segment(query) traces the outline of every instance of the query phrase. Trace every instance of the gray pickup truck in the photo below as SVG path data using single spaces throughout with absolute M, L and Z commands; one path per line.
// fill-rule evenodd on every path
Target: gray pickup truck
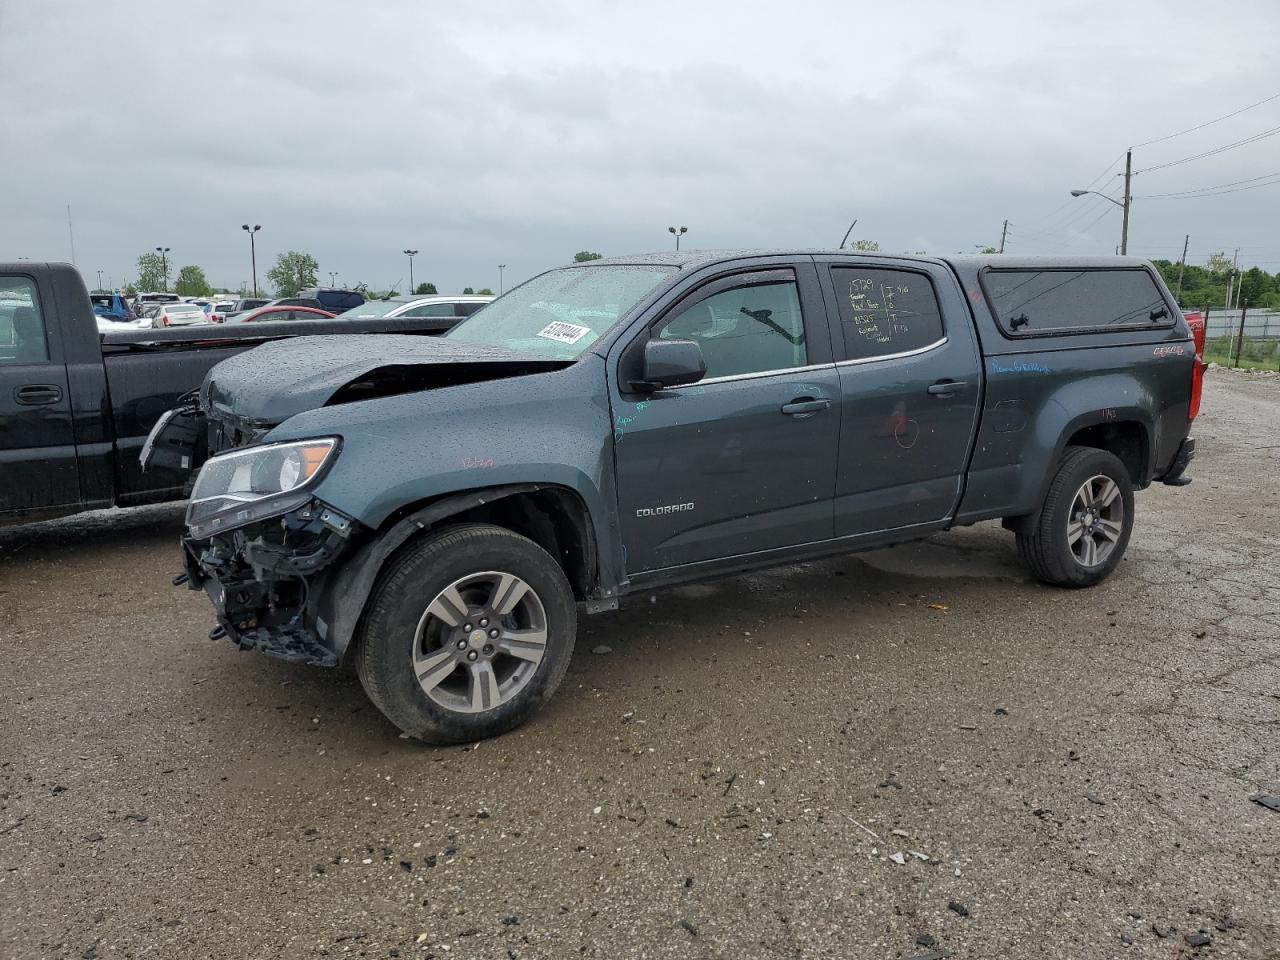
M 697 251 L 594 261 L 538 275 L 438 339 L 370 335 L 273 342 L 226 360 L 209 372 L 196 404 L 179 413 L 183 434 L 207 436 L 210 455 L 195 482 L 187 517 L 184 581 L 209 593 L 223 634 L 242 648 L 320 665 L 353 662 L 370 698 L 402 731 L 432 742 L 463 742 L 513 729 L 553 693 L 564 674 L 575 642 L 577 603 L 589 613 L 611 609 L 630 592 L 925 537 L 958 525 L 1001 518 L 1035 577 L 1078 588 L 1103 580 L 1121 560 L 1134 523 L 1134 492 L 1154 482 L 1185 484 L 1202 375 L 1201 342 L 1150 264 L 1130 259 L 868 256 L 834 252 L 709 253 Z

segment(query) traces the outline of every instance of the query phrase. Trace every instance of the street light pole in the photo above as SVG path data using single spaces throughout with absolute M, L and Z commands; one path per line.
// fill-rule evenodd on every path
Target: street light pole
M 1127 244 L 1132 197 L 1131 188 L 1132 169 L 1131 165 L 1132 157 L 1132 147 L 1126 153 L 1124 196 L 1123 202 L 1099 191 L 1084 189 L 1070 190 L 1071 196 L 1076 197 L 1092 194 L 1102 197 L 1122 208 L 1123 213 L 1121 242 L 1119 248 L 1119 255 L 1127 255 Z
M 416 288 L 413 281 L 413 258 L 418 252 L 417 250 L 409 249 L 405 249 L 403 253 L 409 257 L 409 270 L 410 276 L 409 293 L 411 294 L 415 292 Z
M 331 279 L 331 287 L 336 287 L 336 271 L 328 271 Z
M 162 259 L 163 292 L 168 292 L 167 288 L 168 280 L 167 255 L 171 248 L 166 247 L 156 246 L 156 251 L 161 253 Z
M 242 229 L 248 233 L 251 243 L 251 263 L 253 282 L 253 294 L 254 298 L 258 298 L 258 289 L 256 275 L 256 256 L 255 233 L 261 229 L 261 225 L 254 225 L 251 229 L 248 224 L 243 224 Z
M 504 292 L 504 277 L 503 272 L 506 266 L 505 264 L 499 264 L 498 266 L 500 278 L 500 290 L 499 295 L 501 296 Z
M 98 290 L 100 293 L 103 289 L 102 278 L 102 271 L 97 269 L 98 283 Z
M 678 253 L 680 246 L 680 239 L 683 234 L 687 233 L 688 228 L 684 226 L 679 227 L 678 232 L 675 226 L 668 227 L 669 232 L 675 236 L 675 248 Z

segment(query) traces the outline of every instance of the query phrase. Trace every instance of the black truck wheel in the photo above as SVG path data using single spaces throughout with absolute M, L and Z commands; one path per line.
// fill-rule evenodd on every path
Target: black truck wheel
M 1069 587 L 1086 587 L 1099 583 L 1115 569 L 1123 555 L 1130 537 L 1134 516 L 1134 500 L 1132 483 L 1125 465 L 1109 451 L 1084 447 L 1068 447 L 1053 478 L 1038 518 L 1019 533 L 1017 540 L 1019 553 L 1037 578 L 1051 584 Z
M 553 694 L 568 668 L 576 636 L 576 609 L 570 585 L 555 559 L 535 543 L 504 528 L 475 524 L 448 528 L 419 541 L 393 559 L 372 599 L 355 656 L 355 667 L 369 699 L 402 731 L 431 743 L 460 743 L 497 735 L 519 726 Z

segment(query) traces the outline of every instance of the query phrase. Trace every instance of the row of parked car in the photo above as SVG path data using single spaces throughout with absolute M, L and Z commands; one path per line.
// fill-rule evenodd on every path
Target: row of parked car
M 367 301 L 362 292 L 324 288 L 300 291 L 298 296 L 274 299 L 256 298 L 227 299 L 185 298 L 169 293 L 141 293 L 130 299 L 119 293 L 93 294 L 91 298 L 100 331 L 112 331 L 127 326 L 150 328 L 178 327 L 209 323 L 236 323 L 326 319 L 340 317 L 365 319 L 400 317 L 465 318 L 495 298 L 485 295 L 407 295 Z

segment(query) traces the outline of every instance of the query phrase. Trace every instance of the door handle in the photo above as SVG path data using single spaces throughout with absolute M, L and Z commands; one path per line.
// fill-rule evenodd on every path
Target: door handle
M 783 414 L 794 416 L 810 414 L 830 407 L 831 401 L 825 398 L 813 399 L 798 398 L 780 408 Z
M 16 402 L 23 405 L 46 405 L 59 402 L 63 395 L 61 388 L 57 385 L 41 384 L 27 385 L 15 388 L 14 395 Z
M 926 390 L 930 395 L 945 398 L 952 396 L 963 389 L 967 386 L 967 382 L 963 381 L 942 380 L 931 385 Z

